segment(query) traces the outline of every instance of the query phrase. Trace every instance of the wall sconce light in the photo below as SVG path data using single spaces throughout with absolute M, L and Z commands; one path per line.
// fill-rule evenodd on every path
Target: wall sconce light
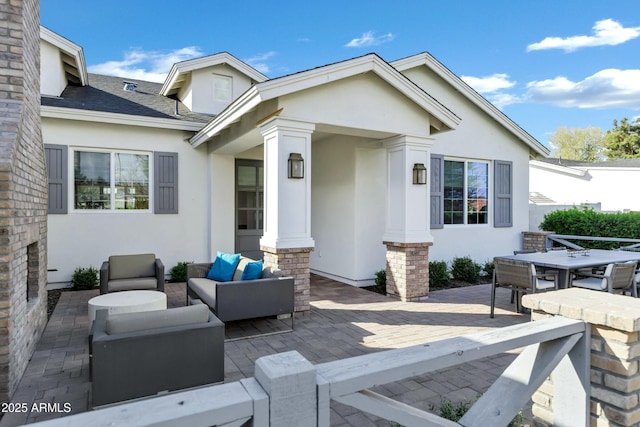
M 293 179 L 300 179 L 304 178 L 304 160 L 300 153 L 290 153 L 288 160 L 288 178 Z
M 413 167 L 413 184 L 418 185 L 423 185 L 427 183 L 427 170 L 423 163 L 416 163 Z

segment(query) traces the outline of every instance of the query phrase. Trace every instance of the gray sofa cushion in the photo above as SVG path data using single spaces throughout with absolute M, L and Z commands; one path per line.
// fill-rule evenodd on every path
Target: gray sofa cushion
M 173 327 L 207 322 L 209 318 L 209 310 L 207 306 L 202 304 L 169 309 L 144 312 L 111 314 L 107 317 L 106 324 L 106 331 L 108 335 L 120 334 L 143 331 L 153 329 Z
M 149 277 L 129 279 L 110 280 L 108 283 L 108 291 L 111 292 L 115 291 L 132 290 L 144 290 L 146 289 L 153 290 L 157 288 L 157 280 L 154 275 L 154 277 Z
M 125 255 L 109 256 L 109 279 L 114 280 L 128 278 L 155 277 L 155 254 L 137 254 L 133 255 Z
M 216 305 L 216 286 L 217 282 L 210 280 L 206 278 L 190 278 L 188 281 L 188 287 L 192 289 L 204 303 L 210 307 L 215 309 Z

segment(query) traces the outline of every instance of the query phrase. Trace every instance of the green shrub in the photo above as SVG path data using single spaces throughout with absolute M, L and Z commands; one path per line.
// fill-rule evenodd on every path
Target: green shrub
M 189 262 L 183 261 L 178 263 L 170 269 L 169 273 L 171 282 L 187 282 L 187 265 L 193 262 Z
M 451 272 L 454 279 L 458 279 L 470 283 L 478 283 L 482 267 L 467 256 L 468 257 L 455 257 L 452 262 Z
M 618 213 L 605 213 L 597 212 L 590 208 L 575 208 L 551 212 L 545 215 L 543 222 L 539 226 L 541 230 L 548 231 L 559 234 L 600 237 L 606 237 L 640 239 L 640 212 Z M 582 240 L 573 242 L 583 247 L 598 249 L 614 249 L 626 245 L 626 243 L 612 242 L 601 242 Z
M 86 268 L 82 267 L 77 267 L 74 271 L 71 281 L 74 290 L 85 290 L 95 288 L 98 284 L 98 270 L 91 266 Z
M 491 278 L 493 277 L 493 273 L 495 268 L 494 266 L 494 262 L 491 260 L 484 262 L 483 270 L 488 277 Z
M 467 401 L 463 401 L 455 403 L 448 399 L 441 396 L 441 403 L 438 409 L 440 417 L 456 422 L 460 420 L 473 405 L 474 402 Z M 507 427 L 520 427 L 524 425 L 524 416 L 521 410 L 510 422 Z M 429 405 L 429 410 L 434 411 L 437 409 L 434 405 Z
M 446 261 L 429 261 L 429 286 L 433 289 L 442 288 L 448 284 L 450 277 Z
M 375 286 L 375 291 L 382 294 L 386 294 L 386 269 L 382 269 L 376 272 L 375 273 L 375 280 L 374 278 Z

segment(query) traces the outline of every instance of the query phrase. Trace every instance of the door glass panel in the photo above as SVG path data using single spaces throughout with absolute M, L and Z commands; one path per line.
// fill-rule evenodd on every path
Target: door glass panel
M 259 187 L 263 187 L 264 185 L 264 169 L 261 165 L 259 168 L 258 166 L 258 185 Z
M 238 230 L 255 230 L 255 216 L 256 210 L 238 210 Z
M 246 186 L 256 186 L 256 168 L 252 166 L 238 166 L 237 175 L 237 184 L 239 187 Z
M 255 191 L 238 190 L 238 208 L 242 209 L 243 208 L 256 208 L 256 196 Z

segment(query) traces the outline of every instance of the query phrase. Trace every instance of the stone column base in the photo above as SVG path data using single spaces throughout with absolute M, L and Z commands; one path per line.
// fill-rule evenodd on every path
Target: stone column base
M 418 301 L 428 297 L 429 293 L 429 248 L 433 244 L 430 242 L 408 243 L 386 242 L 382 242 L 387 246 L 386 259 L 386 290 L 388 294 L 399 296 L 402 301 Z
M 259 247 L 264 253 L 264 265 L 281 270 L 283 274 L 294 278 L 295 308 L 295 312 L 308 312 L 310 309 L 310 252 L 313 251 L 313 247 L 299 248 L 280 248 L 280 249 L 263 246 Z

